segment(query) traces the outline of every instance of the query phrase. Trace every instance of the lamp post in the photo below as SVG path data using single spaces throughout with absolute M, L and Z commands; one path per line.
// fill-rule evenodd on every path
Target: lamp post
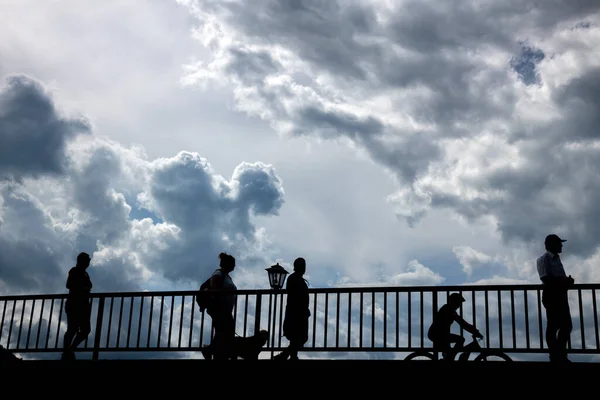
M 278 290 L 282 288 L 286 277 L 288 273 L 283 267 L 276 263 L 277 264 L 265 269 L 267 270 L 268 275 L 270 287 L 274 290 Z
M 270 287 L 275 291 L 279 290 L 283 287 L 286 277 L 288 273 L 283 267 L 276 263 L 277 264 L 265 269 L 267 270 L 268 275 Z M 273 358 L 273 354 L 275 345 L 275 331 L 276 323 L 277 301 L 277 292 L 275 295 L 273 317 L 272 342 L 271 358 Z

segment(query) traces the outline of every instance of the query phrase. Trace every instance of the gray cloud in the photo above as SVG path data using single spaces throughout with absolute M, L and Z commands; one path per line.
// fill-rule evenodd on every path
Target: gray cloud
M 553 93 L 555 103 L 564 113 L 567 117 L 562 120 L 554 131 L 557 140 L 562 142 L 573 141 L 577 141 L 594 140 L 600 138 L 600 117 L 597 112 L 600 107 L 600 71 L 597 69 L 588 71 L 581 76 L 575 77 L 560 87 Z
M 283 204 L 283 191 L 280 180 L 272 166 L 261 163 L 243 163 L 237 166 L 230 181 L 214 173 L 208 161 L 195 153 L 181 152 L 173 158 L 157 160 L 153 166 L 148 192 L 140 195 L 145 199 L 143 205 L 158 215 L 164 220 L 176 224 L 181 230 L 179 236 L 181 240 L 166 249 L 152 265 L 170 279 L 176 280 L 181 278 L 196 279 L 203 269 L 205 274 L 217 266 L 217 254 L 222 251 L 231 251 L 237 256 L 235 249 L 246 251 L 256 242 L 256 229 L 251 220 L 252 212 L 257 215 L 277 215 L 277 211 Z
M 399 190 L 388 198 L 396 204 L 398 215 L 413 227 L 432 208 L 449 208 L 472 222 L 484 216 L 493 218 L 504 241 L 536 245 L 552 230 L 573 238 L 570 250 L 585 258 L 595 253 L 598 245 L 596 228 L 585 222 L 598 219 L 597 194 L 600 190 L 594 171 L 598 160 L 597 132 L 598 62 L 592 58 L 595 25 L 588 22 L 599 18 L 600 2 L 589 1 L 524 4 L 514 1 L 500 3 L 428 2 L 407 1 L 397 5 L 367 2 L 259 1 L 251 3 L 193 0 L 183 1 L 199 21 L 198 30 L 213 58 L 194 65 L 185 82 L 198 84 L 209 78 L 232 87 L 239 110 L 268 121 L 278 132 L 296 135 L 312 135 L 328 139 L 347 138 L 398 177 Z
M 46 293 L 56 291 L 61 285 L 57 282 L 57 278 L 64 269 L 64 251 L 68 248 L 60 241 L 64 233 L 60 229 L 54 230 L 52 218 L 46 213 L 38 200 L 16 185 L 5 185 L 0 187 L 0 195 L 3 199 L 2 209 L 3 222 L 0 226 L 0 282 L 9 288 L 5 292 L 24 293 Z
M 79 133 L 90 133 L 90 126 L 84 118 L 72 118 L 61 116 L 48 92 L 40 83 L 25 75 L 10 75 L 5 78 L 4 84 L 0 90 L 0 154 L 0 177 L 19 179 L 26 177 L 34 177 L 46 174 L 60 174 L 64 172 L 67 165 L 66 146 L 67 141 Z

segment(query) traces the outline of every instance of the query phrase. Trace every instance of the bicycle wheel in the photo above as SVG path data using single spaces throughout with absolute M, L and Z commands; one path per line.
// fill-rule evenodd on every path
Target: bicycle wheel
M 408 355 L 404 360 L 408 361 L 411 360 L 434 360 L 434 355 L 429 352 L 425 351 L 417 351 Z
M 477 356 L 474 360 L 475 361 L 504 361 L 509 362 L 513 361 L 509 356 L 501 352 L 496 352 L 493 351 L 489 352 L 483 352 L 478 355 Z

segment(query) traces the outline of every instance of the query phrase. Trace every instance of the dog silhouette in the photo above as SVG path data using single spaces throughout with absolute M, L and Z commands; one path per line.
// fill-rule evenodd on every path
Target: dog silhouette
M 261 330 L 255 335 L 244 337 L 235 337 L 232 344 L 231 359 L 236 359 L 241 358 L 245 360 L 257 360 L 259 355 L 269 338 L 269 332 L 266 330 Z

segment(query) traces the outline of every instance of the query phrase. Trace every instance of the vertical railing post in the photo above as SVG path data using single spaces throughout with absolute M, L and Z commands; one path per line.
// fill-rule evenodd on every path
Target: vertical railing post
M 99 301 L 95 331 L 95 335 L 93 351 L 92 360 L 98 360 L 101 337 L 103 319 L 104 309 L 105 298 L 100 296 Z
M 432 293 L 432 320 L 434 319 L 436 314 L 437 314 L 438 308 L 438 294 L 437 290 L 434 289 Z M 437 349 L 434 349 L 433 353 L 434 355 L 434 360 L 438 360 L 439 355 Z
M 278 295 L 275 291 L 274 296 L 273 317 L 272 327 L 273 331 L 272 335 L 271 356 L 272 359 L 274 355 L 274 349 L 276 345 L 276 336 L 277 308 L 277 299 Z
M 258 334 L 260 330 L 261 313 L 262 303 L 262 296 L 261 294 L 257 294 L 257 298 L 255 312 L 255 314 L 254 335 Z

